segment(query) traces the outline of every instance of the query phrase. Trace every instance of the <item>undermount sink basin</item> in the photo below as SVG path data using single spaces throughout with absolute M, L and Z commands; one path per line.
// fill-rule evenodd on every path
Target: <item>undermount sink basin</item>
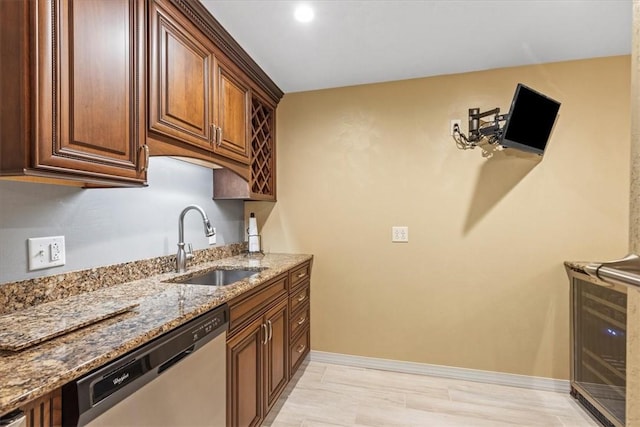
M 249 277 L 260 273 L 260 271 L 243 269 L 215 269 L 217 270 L 212 270 L 205 273 L 195 275 L 191 277 L 182 279 L 181 278 L 173 280 L 174 283 L 193 284 L 215 286 L 222 286 L 229 285 Z

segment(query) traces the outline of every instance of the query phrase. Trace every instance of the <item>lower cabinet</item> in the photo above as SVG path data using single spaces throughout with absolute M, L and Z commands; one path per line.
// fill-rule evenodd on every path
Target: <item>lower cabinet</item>
M 286 298 L 280 298 L 278 303 L 227 342 L 227 367 L 228 385 L 227 408 L 227 424 L 231 426 L 258 426 L 271 408 L 288 382 L 288 303 Z
M 310 278 L 311 262 L 306 262 L 295 267 L 256 289 L 248 295 L 242 295 L 229 302 L 230 312 L 230 328 L 227 341 L 227 427 L 259 426 L 265 418 L 310 350 Z
M 39 398 L 28 403 L 20 408 L 24 413 L 26 417 L 26 427 L 62 427 L 62 396 L 61 389 L 57 389 Z

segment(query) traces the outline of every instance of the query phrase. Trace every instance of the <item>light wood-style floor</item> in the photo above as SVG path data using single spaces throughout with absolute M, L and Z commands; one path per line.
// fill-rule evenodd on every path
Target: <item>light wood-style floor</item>
M 336 365 L 310 361 L 307 358 L 265 421 L 264 426 L 278 427 L 391 426 L 560 426 L 599 426 L 568 394 L 472 382 Z

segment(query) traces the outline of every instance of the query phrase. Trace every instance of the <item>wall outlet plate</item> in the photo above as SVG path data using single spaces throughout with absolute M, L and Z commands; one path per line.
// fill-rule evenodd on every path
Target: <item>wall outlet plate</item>
M 459 132 L 462 132 L 461 125 L 461 120 L 459 119 L 455 119 L 450 121 L 450 135 L 453 136 L 454 134 L 454 128 L 456 124 L 458 127 Z
M 64 236 L 50 236 L 52 237 L 30 238 L 28 240 L 28 265 L 29 271 L 37 270 L 64 265 L 66 263 L 65 248 L 65 241 Z
M 404 243 L 409 241 L 408 234 L 408 227 L 406 226 L 392 226 L 392 242 L 400 242 Z

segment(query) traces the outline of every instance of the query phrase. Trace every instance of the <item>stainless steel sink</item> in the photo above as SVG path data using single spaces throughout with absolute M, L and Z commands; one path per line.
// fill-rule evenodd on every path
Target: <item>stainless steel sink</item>
M 260 270 L 236 269 L 215 269 L 201 274 L 197 274 L 191 277 L 175 279 L 171 281 L 175 283 L 193 284 L 215 286 L 224 286 L 229 285 L 249 277 L 260 273 Z

